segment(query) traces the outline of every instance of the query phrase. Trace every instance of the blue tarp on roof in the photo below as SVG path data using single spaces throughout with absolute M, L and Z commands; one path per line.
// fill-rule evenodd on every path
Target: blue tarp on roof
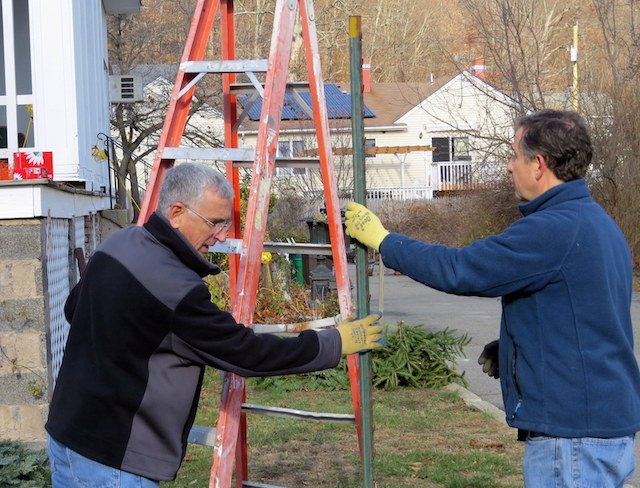
M 324 86 L 327 109 L 329 119 L 342 119 L 351 117 L 351 98 L 350 94 L 345 93 L 339 89 L 337 85 L 333 84 L 325 84 Z M 289 93 L 285 93 L 285 100 L 281 120 L 300 120 L 309 119 L 309 117 L 293 96 Z M 254 121 L 259 121 L 262 103 L 262 99 L 260 96 L 250 109 L 248 113 L 250 119 Z M 299 92 L 300 96 L 309 107 L 312 107 L 311 94 L 308 92 Z M 252 97 L 250 95 L 238 96 L 238 101 L 244 109 Z M 370 118 L 375 117 L 375 114 L 365 106 L 364 109 L 364 118 Z

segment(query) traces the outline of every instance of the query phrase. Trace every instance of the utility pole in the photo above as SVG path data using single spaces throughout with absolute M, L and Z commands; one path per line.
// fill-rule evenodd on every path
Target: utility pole
M 576 24 L 573 28 L 573 43 L 570 50 L 570 56 L 572 64 L 573 72 L 572 95 L 573 93 L 573 110 L 577 112 L 579 109 L 578 84 L 578 25 Z

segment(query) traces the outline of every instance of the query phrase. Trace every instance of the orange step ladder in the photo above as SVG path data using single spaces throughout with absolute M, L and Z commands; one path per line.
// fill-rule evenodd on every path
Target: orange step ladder
M 234 215 L 230 241 L 237 241 L 237 254 L 229 255 L 233 315 L 238 322 L 252 327 L 266 227 L 269 198 L 276 165 L 301 165 L 301 160 L 276 160 L 277 144 L 285 92 L 288 86 L 287 78 L 295 21 L 299 10 L 302 27 L 313 113 L 318 145 L 319 160 L 304 162 L 321 168 L 336 283 L 341 315 L 344 319 L 351 314 L 352 304 L 346 253 L 331 144 L 312 0 L 276 0 L 272 40 L 268 60 L 235 60 L 234 0 L 198 0 L 168 109 L 138 222 L 142 226 L 157 206 L 160 186 L 166 171 L 178 160 L 207 160 L 226 161 L 226 172 L 235 189 Z M 218 423 L 215 430 L 197 426 L 191 432 L 190 441 L 214 446 L 209 488 L 226 488 L 231 486 L 235 456 L 236 472 L 236 486 L 268 486 L 247 482 L 246 411 L 262 408 L 245 404 L 245 389 L 244 378 L 225 372 Z M 180 147 L 196 84 L 207 73 L 222 73 L 226 148 L 204 148 Z M 236 94 L 247 86 L 235 83 L 237 73 L 247 74 L 252 86 L 263 97 L 256 151 L 238 148 L 237 126 L 244 115 L 237 116 Z M 362 461 L 365 465 L 365 478 L 371 470 L 372 457 L 370 415 L 364 415 L 367 426 L 363 427 L 363 408 L 371 408 L 370 401 L 361 399 L 361 378 L 359 354 L 347 357 L 354 410 L 354 415 L 346 420 L 356 423 Z M 244 233 L 241 240 L 233 238 L 240 235 L 239 167 L 251 162 L 253 168 Z M 222 60 L 204 61 L 204 54 L 217 11 L 220 6 Z M 345 421 L 344 415 L 319 414 L 337 421 Z M 265 73 L 265 83 L 259 82 L 256 73 Z M 294 417 L 305 418 L 296 412 L 288 412 Z M 365 486 L 371 486 L 372 480 L 365 480 Z M 278 409 L 264 407 L 266 411 Z

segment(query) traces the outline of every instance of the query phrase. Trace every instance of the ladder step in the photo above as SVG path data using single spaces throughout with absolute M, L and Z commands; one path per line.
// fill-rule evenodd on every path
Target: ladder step
M 282 418 L 288 418 L 300 420 L 355 424 L 355 416 L 352 414 L 341 414 L 314 412 L 278 407 L 271 407 L 252 404 L 242 403 L 242 412 Z
M 251 488 L 285 488 L 285 487 L 267 484 L 254 482 L 247 481 L 243 481 L 242 487 Z
M 201 61 L 189 61 L 183 62 L 180 66 L 180 70 L 186 73 L 229 73 L 266 72 L 268 63 L 265 58 L 260 60 L 223 60 Z
M 213 447 L 215 443 L 215 428 L 198 425 L 194 424 L 191 429 L 188 436 L 188 443 L 207 446 Z
M 276 158 L 276 167 L 293 168 L 319 168 L 320 162 L 319 158 L 309 157 L 299 157 L 295 158 Z M 253 162 L 249 162 L 234 160 L 233 166 L 241 168 L 253 168 Z
M 314 412 L 278 407 L 271 407 L 252 404 L 242 403 L 242 412 L 275 417 L 311 421 L 342 423 L 352 424 L 356 422 L 354 414 L 342 414 Z M 215 443 L 216 436 L 216 432 L 215 428 L 194 424 L 191 429 L 188 436 L 188 443 L 213 447 Z
M 254 148 L 234 148 L 200 147 L 165 147 L 163 153 L 163 159 L 186 160 L 200 160 L 233 161 L 234 167 L 253 168 L 255 153 Z M 276 167 L 301 168 L 312 168 L 319 167 L 319 159 L 312 157 L 300 157 L 296 158 L 276 158 Z
M 253 148 L 225 148 L 203 147 L 165 147 L 163 153 L 163 159 L 205 160 L 230 161 L 240 161 L 253 162 L 255 152 Z
M 251 83 L 235 83 L 230 85 L 230 93 L 236 95 L 245 95 L 254 93 L 256 91 L 256 87 Z M 287 82 L 286 87 L 286 91 L 309 91 L 310 87 L 309 82 L 303 81 L 297 82 Z
M 263 246 L 263 250 L 268 252 L 279 253 L 305 254 L 314 255 L 332 255 L 332 251 L 331 244 L 299 243 L 275 242 L 264 242 Z M 212 246 L 208 247 L 210 252 L 237 254 L 242 254 L 243 248 L 243 239 L 228 238 L 223 242 L 217 242 Z
M 268 333 L 273 334 L 282 334 L 287 333 L 296 334 L 308 329 L 318 329 L 334 327 L 340 322 L 340 316 L 335 317 L 331 317 L 287 324 L 253 324 L 252 327 L 256 334 L 264 334 Z

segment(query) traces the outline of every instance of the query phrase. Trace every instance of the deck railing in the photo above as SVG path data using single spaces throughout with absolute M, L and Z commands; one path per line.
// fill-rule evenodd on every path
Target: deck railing
M 455 161 L 451 162 L 438 162 L 434 177 L 434 187 L 436 191 L 442 191 L 461 190 L 474 188 L 477 183 L 473 179 L 472 162 L 468 161 Z
M 488 166 L 482 163 L 470 161 L 455 161 L 451 162 L 441 162 L 434 164 L 432 174 L 432 186 L 384 187 L 368 188 L 366 198 L 367 207 L 374 211 L 383 206 L 411 200 L 430 200 L 436 195 L 441 196 L 447 192 L 457 192 L 490 187 L 495 179 L 488 170 L 493 166 Z M 347 195 L 340 199 L 341 208 L 345 207 L 348 202 L 353 199 Z M 322 195 L 315 195 L 322 201 Z

